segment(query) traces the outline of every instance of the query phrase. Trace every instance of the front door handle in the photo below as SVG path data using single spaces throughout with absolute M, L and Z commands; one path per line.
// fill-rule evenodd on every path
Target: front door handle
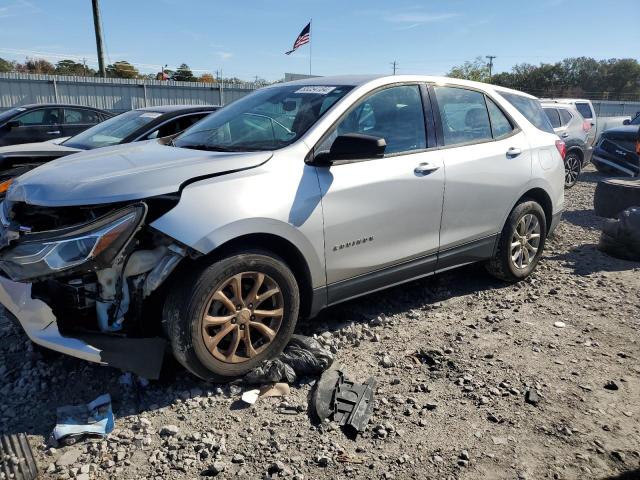
M 420 175 L 425 175 L 433 172 L 439 169 L 439 166 L 433 165 L 427 162 L 422 162 L 424 163 L 420 163 L 414 170 L 414 173 Z
M 564 133 L 560 136 L 563 138 L 565 138 L 569 137 L 569 134 L 568 133 Z
M 512 147 L 508 149 L 508 150 L 506 153 L 507 157 L 511 158 L 516 157 L 522 153 L 521 149 Z
M 62 132 L 59 130 L 55 130 L 53 131 L 47 131 L 46 134 L 51 135 L 58 135 Z

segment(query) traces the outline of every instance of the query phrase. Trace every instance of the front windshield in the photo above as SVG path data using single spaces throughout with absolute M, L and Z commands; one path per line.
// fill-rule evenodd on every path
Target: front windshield
M 114 145 L 119 143 L 125 138 L 138 129 L 161 115 L 159 112 L 132 110 L 111 118 L 92 127 L 66 140 L 63 145 L 84 150 L 88 150 L 101 147 Z
M 27 110 L 24 108 L 18 107 L 16 108 L 12 108 L 8 110 L 1 112 L 0 113 L 0 123 L 10 118 L 15 114 L 18 112 Z
M 173 143 L 178 147 L 218 151 L 241 151 L 274 150 L 287 146 L 301 137 L 329 109 L 349 91 L 354 87 L 348 86 L 327 86 L 301 85 L 297 84 L 264 88 L 235 102 L 204 119 L 185 131 Z

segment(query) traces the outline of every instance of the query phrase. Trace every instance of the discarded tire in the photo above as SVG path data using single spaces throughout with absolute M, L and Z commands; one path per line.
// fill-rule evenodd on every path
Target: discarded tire
M 612 256 L 627 260 L 640 261 L 640 207 L 635 207 L 624 210 L 620 213 L 617 219 L 609 219 L 605 221 L 602 232 L 598 248 L 602 251 Z
M 634 206 L 640 206 L 640 179 L 609 178 L 598 182 L 595 192 L 594 199 L 594 207 L 596 215 L 608 218 L 615 218 L 619 213 L 627 208 Z
M 24 433 L 15 435 L 4 435 L 0 436 L 0 478 L 9 478 L 17 480 L 32 480 L 38 477 L 38 469 L 30 446 Z

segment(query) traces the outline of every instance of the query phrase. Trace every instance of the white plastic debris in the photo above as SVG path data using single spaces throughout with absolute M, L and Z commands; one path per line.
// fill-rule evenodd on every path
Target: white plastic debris
M 255 404 L 259 397 L 260 391 L 261 390 L 255 389 L 253 390 L 245 391 L 242 395 L 241 400 L 242 398 L 242 401 L 250 405 L 251 405 Z

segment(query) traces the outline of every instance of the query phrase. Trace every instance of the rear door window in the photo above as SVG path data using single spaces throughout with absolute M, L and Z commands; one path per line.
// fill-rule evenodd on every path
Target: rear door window
M 585 102 L 576 102 L 576 108 L 579 112 L 585 119 L 589 119 L 593 118 L 593 113 L 589 104 Z
M 480 92 L 454 87 L 445 87 L 435 86 L 434 90 L 442 124 L 444 144 L 448 146 L 489 140 L 493 139 L 489 116 L 484 95 Z
M 553 108 L 544 108 L 544 111 L 549 120 L 550 121 L 553 128 L 559 128 L 561 125 L 560 117 L 557 109 Z
M 99 117 L 97 113 L 91 110 L 72 108 L 64 108 L 63 112 L 64 123 L 72 125 L 75 124 L 95 124 L 100 122 Z
M 532 124 L 537 128 L 542 131 L 550 133 L 555 133 L 551 124 L 548 118 L 543 111 L 539 101 L 536 99 L 509 92 L 499 92 L 499 94 L 509 102 L 515 108 Z
M 560 118 L 562 126 L 566 126 L 570 122 L 573 117 L 571 113 L 568 110 L 564 109 L 559 109 Z

